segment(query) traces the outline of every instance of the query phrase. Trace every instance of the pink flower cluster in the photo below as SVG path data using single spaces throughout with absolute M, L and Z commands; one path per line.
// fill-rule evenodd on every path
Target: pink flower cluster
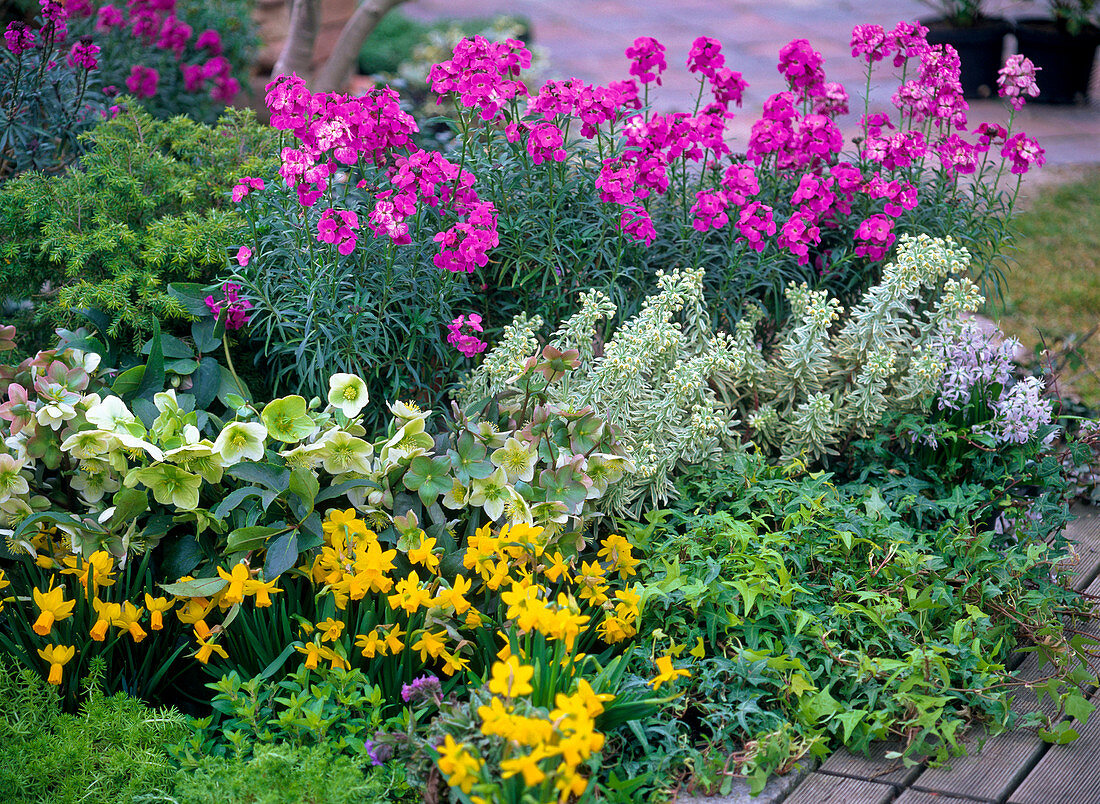
M 232 198 L 233 202 L 238 203 L 253 191 L 263 191 L 265 187 L 264 179 L 245 176 L 232 188 Z
M 999 73 L 998 80 L 998 93 L 1001 97 L 1005 97 L 1013 108 L 1017 110 L 1022 109 L 1026 102 L 1026 97 L 1038 97 L 1039 91 L 1036 81 L 1036 76 L 1039 69 L 1027 58 L 1019 53 L 1009 57 Z
M 225 103 L 231 102 L 241 91 L 240 83 L 232 75 L 232 66 L 224 56 L 221 36 L 216 30 L 206 29 L 196 36 L 192 27 L 176 16 L 176 0 L 129 0 L 123 9 L 107 3 L 94 10 L 90 4 L 80 0 L 81 16 L 95 16 L 95 32 L 105 35 L 133 36 L 148 46 L 170 54 L 179 67 L 185 92 L 197 94 L 208 90 L 212 100 Z M 159 81 L 155 68 L 135 64 L 126 83 L 128 90 L 139 97 L 152 97 L 156 93 Z M 187 53 L 191 45 L 191 56 Z
M 319 242 L 328 243 L 337 246 L 337 251 L 343 255 L 347 255 L 354 251 L 357 240 L 356 232 L 359 228 L 359 222 L 356 213 L 346 210 L 337 210 L 330 208 L 325 210 L 318 224 L 318 231 L 316 238 Z
M 440 252 L 432 258 L 437 268 L 448 270 L 452 272 L 472 272 L 478 267 L 484 267 L 488 261 L 488 252 L 499 244 L 496 213 L 493 205 L 488 202 L 478 202 L 473 204 L 466 218 L 434 236 L 434 241 L 440 244 Z
M 250 320 L 247 310 L 252 308 L 252 302 L 239 298 L 240 285 L 228 282 L 223 285 L 224 299 L 216 302 L 212 294 L 205 298 L 206 305 L 216 317 L 220 317 L 225 310 L 225 330 L 238 330 L 244 327 Z
M 100 47 L 92 42 L 90 37 L 80 37 L 82 38 L 73 44 L 68 54 L 67 61 L 70 66 L 86 70 L 94 70 L 98 65 L 98 56 L 101 51 Z
M 464 39 L 455 47 L 451 59 L 432 66 L 428 79 L 432 91 L 441 96 L 453 93 L 465 107 L 478 109 L 484 121 L 496 119 L 505 105 L 513 98 L 527 95 L 527 89 L 519 78 L 520 72 L 530 67 L 531 55 L 521 41 L 509 39 L 504 42 L 491 42 L 480 35 L 469 39 Z
M 482 316 L 478 314 L 472 314 L 468 316 L 458 316 L 447 326 L 448 332 L 447 341 L 455 346 L 457 350 L 470 359 L 485 350 L 488 344 L 480 339 L 475 333 L 483 333 Z

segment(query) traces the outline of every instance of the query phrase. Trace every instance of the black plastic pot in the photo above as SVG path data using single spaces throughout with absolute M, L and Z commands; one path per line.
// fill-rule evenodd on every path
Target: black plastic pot
M 1017 21 L 1015 30 L 1018 43 L 1018 52 L 1028 58 L 1040 69 L 1036 81 L 1040 91 L 1039 97 L 1032 100 L 1036 103 L 1067 104 L 1083 102 L 1088 99 L 1089 83 L 1100 40 L 1100 29 L 1090 25 L 1076 35 L 1071 35 L 1058 27 L 1054 21 L 1047 19 L 1023 19 Z
M 1004 37 L 1012 29 L 1007 20 L 996 18 L 984 18 L 972 27 L 956 27 L 944 19 L 920 20 L 929 29 L 928 40 L 931 44 L 949 44 L 958 52 L 961 64 L 961 85 L 966 98 L 988 98 L 995 94 L 997 74 L 1003 63 Z

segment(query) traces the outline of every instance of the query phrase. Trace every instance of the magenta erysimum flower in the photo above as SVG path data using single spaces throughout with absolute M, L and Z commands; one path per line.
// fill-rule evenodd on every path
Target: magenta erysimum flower
M 201 32 L 196 40 L 195 47 L 201 50 L 206 50 L 213 56 L 218 56 L 223 54 L 223 46 L 220 34 L 217 30 L 212 29 L 208 29 Z
M 847 115 L 849 111 L 849 94 L 839 82 L 824 82 L 817 88 L 812 97 L 814 113 L 833 117 L 840 115 Z
M 728 200 L 724 194 L 716 190 L 706 189 L 699 191 L 696 195 L 696 201 L 692 206 L 690 212 L 693 217 L 693 226 L 697 231 L 705 232 L 712 228 L 721 229 L 728 223 L 729 219 L 726 210 L 728 206 Z
M 152 98 L 156 93 L 159 75 L 155 69 L 139 65 L 134 65 L 126 82 L 128 90 L 137 98 Z
M 75 17 L 90 17 L 94 12 L 89 0 L 65 0 L 64 6 L 68 15 Z
M 253 253 L 251 249 L 246 246 L 240 247 L 236 256 L 236 260 L 241 267 L 246 267 L 249 263 Z
M 356 232 L 359 227 L 358 216 L 350 210 L 337 210 L 330 208 L 323 213 L 318 225 L 317 241 L 337 245 L 337 251 L 343 255 L 348 255 L 355 249 L 357 238 Z
M 744 206 L 749 200 L 761 191 L 754 167 L 744 163 L 730 165 L 724 172 L 721 183 L 729 204 L 738 207 Z
M 908 58 L 921 57 L 930 47 L 927 40 L 928 29 L 918 22 L 899 21 L 894 29 L 887 34 L 888 48 L 895 52 L 893 63 L 895 67 L 901 67 Z
M 987 123 L 982 122 L 973 132 L 978 135 L 978 140 L 974 147 L 979 152 L 986 153 L 992 145 L 999 145 L 1004 143 L 1008 137 L 1008 130 L 999 124 Z
M 35 46 L 36 36 L 35 31 L 29 28 L 22 21 L 12 21 L 6 28 L 4 34 L 5 43 L 14 56 L 18 56 Z
M 894 221 L 885 215 L 877 214 L 862 221 L 855 234 L 855 239 L 858 243 L 854 251 L 857 256 L 863 256 L 872 261 L 880 260 L 884 257 L 896 238 L 893 232 Z
M 239 294 L 240 286 L 233 283 L 226 282 L 223 288 L 224 299 L 216 302 L 212 295 L 208 295 L 204 301 L 216 318 L 221 317 L 224 309 L 225 313 L 225 328 L 230 331 L 241 329 L 249 322 L 250 317 L 246 311 L 253 307 L 252 302 L 240 299 Z
M 972 145 L 964 140 L 956 134 L 953 133 L 939 141 L 936 148 L 941 164 L 947 173 L 972 174 L 977 170 L 978 162 L 977 153 Z
M 1012 161 L 1011 172 L 1018 175 L 1026 174 L 1033 164 L 1040 168 L 1045 162 L 1045 151 L 1038 142 L 1021 132 L 1008 139 L 1001 150 L 1001 156 Z
M 439 253 L 433 256 L 433 263 L 440 269 L 455 272 L 471 272 L 487 264 L 489 250 L 499 245 L 496 214 L 493 204 L 486 202 L 478 202 L 473 204 L 465 220 L 457 223 L 448 229 L 435 235 L 433 240 L 441 245 Z
M 774 236 L 777 230 L 772 214 L 773 210 L 770 206 L 754 201 L 744 207 L 736 224 L 737 228 L 741 235 L 737 241 L 745 240 L 754 251 L 759 252 L 764 249 L 764 236 Z
M 620 216 L 620 229 L 631 236 L 636 240 L 644 242 L 648 248 L 656 238 L 656 232 L 651 219 L 644 207 L 635 204 L 625 207 Z
M 566 154 L 562 147 L 563 139 L 561 130 L 552 123 L 544 121 L 536 124 L 528 136 L 527 150 L 531 157 L 533 164 L 539 165 L 548 160 L 559 162 L 564 161 Z
M 184 80 L 184 88 L 187 93 L 196 93 L 202 91 L 206 80 L 203 69 L 201 65 L 197 65 L 181 64 L 181 70 Z
M 457 350 L 470 359 L 485 350 L 488 344 L 472 333 L 483 331 L 481 315 L 472 314 L 467 317 L 461 315 L 454 319 L 448 326 L 448 342 L 455 346 Z M 464 327 L 470 331 L 464 332 Z
M 159 49 L 173 51 L 177 57 L 181 56 L 193 31 L 191 26 L 179 20 L 174 14 L 170 14 L 164 20 L 161 26 L 158 39 L 155 46 Z
M 708 37 L 699 37 L 694 42 L 688 56 L 687 65 L 689 72 L 694 73 L 698 72 L 713 80 L 717 70 L 724 66 L 725 59 L 721 52 L 721 45 L 718 40 Z
M 778 246 L 787 249 L 798 258 L 796 262 L 800 265 L 806 265 L 809 260 L 808 256 L 810 246 L 819 244 L 821 239 L 819 229 L 809 217 L 799 212 L 791 216 L 784 224 L 777 239 Z
M 738 107 L 742 107 L 743 95 L 749 85 L 743 78 L 742 73 L 723 67 L 710 76 L 712 89 L 716 102 L 728 107 L 731 102 Z
M 631 47 L 626 48 L 625 55 L 632 60 L 629 72 L 643 84 L 655 81 L 657 85 L 662 85 L 661 74 L 667 67 L 664 55 L 665 47 L 653 37 L 638 37 Z
M 815 90 L 823 84 L 825 77 L 822 67 L 823 59 L 820 53 L 814 50 L 807 39 L 797 39 L 791 41 L 780 50 L 779 72 L 786 78 L 792 90 L 796 91 L 802 97 L 811 97 Z
M 96 13 L 96 31 L 103 33 L 109 31 L 113 28 L 122 27 L 124 23 L 124 17 L 122 11 L 112 5 L 108 4 L 100 7 Z
M 864 24 L 853 27 L 851 39 L 851 56 L 856 57 L 863 56 L 869 64 L 880 61 L 890 54 L 892 49 L 886 33 L 882 26 L 871 24 Z
M 219 76 L 214 80 L 214 85 L 211 91 L 211 98 L 216 101 L 223 103 L 229 103 L 239 94 L 241 87 L 237 79 L 231 76 Z
M 1017 110 L 1022 109 L 1026 102 L 1027 97 L 1038 97 L 1039 89 L 1035 79 L 1039 69 L 1027 58 L 1020 53 L 1009 57 L 999 72 L 997 82 L 999 95 L 1008 99 L 1011 106 Z
M 101 51 L 100 47 L 93 43 L 90 37 L 85 36 L 73 44 L 69 52 L 67 60 L 70 66 L 87 70 L 94 70 L 98 65 L 98 56 Z

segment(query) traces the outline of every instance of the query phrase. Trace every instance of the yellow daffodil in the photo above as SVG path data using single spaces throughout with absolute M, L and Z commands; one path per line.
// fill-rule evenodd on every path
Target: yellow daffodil
M 41 636 L 48 636 L 55 622 L 63 620 L 71 616 L 76 600 L 64 601 L 64 587 L 49 588 L 46 592 L 41 592 L 37 587 L 33 589 L 32 596 L 40 611 L 40 615 L 33 625 L 33 631 Z
M 358 635 L 355 640 L 356 647 L 360 648 L 363 656 L 367 658 L 373 658 L 377 655 L 385 655 L 386 643 L 379 635 L 377 629 L 374 629 L 367 634 Z
M 43 649 L 39 649 L 38 653 L 50 666 L 48 683 L 52 685 L 60 685 L 63 673 L 63 668 L 75 655 L 75 648 L 71 646 L 62 646 L 48 645 Z
M 270 607 L 272 603 L 271 595 L 283 591 L 275 587 L 276 580 L 265 582 L 254 579 L 250 579 L 244 583 L 244 595 L 250 595 L 254 596 L 254 604 L 256 608 Z
M 492 676 L 488 686 L 491 693 L 507 697 L 520 697 L 528 695 L 534 690 L 531 684 L 534 672 L 534 667 L 523 665 L 517 656 L 509 656 L 506 660 L 494 663 L 491 670 Z
M 154 597 L 148 593 L 145 593 L 145 604 L 150 613 L 150 628 L 155 631 L 163 629 L 163 614 L 172 609 L 175 602 L 165 597 Z
M 317 623 L 317 630 L 321 632 L 320 639 L 323 642 L 327 642 L 334 641 L 340 638 L 345 627 L 344 622 L 328 618 L 323 621 Z
M 438 572 L 440 561 L 433 551 L 437 540 L 434 538 L 422 538 L 418 545 L 407 552 L 407 556 L 409 561 L 414 564 L 419 564 L 425 567 L 429 572 L 436 573 Z
M 436 763 L 446 779 L 449 786 L 459 788 L 464 793 L 469 794 L 473 784 L 477 779 L 483 765 L 483 761 L 473 753 L 473 748 L 465 743 L 456 743 L 451 735 L 446 735 L 444 743 L 436 749 L 440 755 Z
M 208 663 L 212 654 L 216 653 L 224 659 L 228 659 L 228 655 L 225 649 L 217 643 L 207 638 L 201 638 L 196 633 L 196 639 L 200 647 L 195 654 L 195 658 L 204 665 Z
M 125 601 L 121 604 L 121 608 L 117 618 L 113 620 L 112 624 L 127 631 L 131 636 L 135 643 L 141 642 L 147 635 L 139 623 L 141 617 L 144 613 L 144 609 L 139 608 L 129 601 Z
M 251 574 L 247 565 L 243 563 L 236 563 L 230 573 L 221 567 L 217 567 L 219 577 L 229 582 L 223 591 L 222 602 L 228 605 L 242 602 L 246 593 L 245 588 L 247 582 L 251 580 Z
M 97 619 L 90 630 L 90 637 L 95 641 L 104 642 L 109 626 L 121 616 L 121 606 L 115 603 L 105 602 L 94 597 L 93 606 L 97 615 Z
M 90 587 L 92 595 L 98 594 L 99 587 L 109 587 L 114 585 L 114 562 L 110 554 L 101 550 L 93 553 L 85 560 L 79 555 L 66 556 L 62 562 L 65 566 L 60 573 L 75 576 L 87 593 Z
M 411 646 L 413 651 L 419 651 L 421 660 L 426 662 L 429 656 L 434 658 L 440 656 L 443 652 L 445 648 L 447 634 L 445 630 L 441 630 L 437 633 L 433 633 L 426 629 L 421 632 L 419 640 Z
M 526 786 L 530 788 L 540 784 L 546 777 L 545 772 L 539 768 L 538 762 L 546 756 L 545 750 L 536 747 L 530 754 L 505 760 L 500 763 L 502 778 L 507 779 L 518 774 L 522 774 Z
M 296 650 L 306 655 L 304 666 L 308 669 L 317 669 L 319 661 L 322 657 L 321 648 L 318 644 L 311 642 L 301 646 L 296 646 Z
M 390 655 L 396 655 L 404 649 L 404 645 L 401 638 L 405 633 L 400 626 L 395 624 L 388 633 L 385 639 L 387 649 Z
M 660 657 L 656 660 L 656 664 L 658 671 L 658 675 L 648 683 L 656 690 L 664 683 L 668 682 L 670 683 L 680 676 L 690 677 L 690 671 L 683 669 L 677 669 L 673 667 L 671 656 L 666 655 Z

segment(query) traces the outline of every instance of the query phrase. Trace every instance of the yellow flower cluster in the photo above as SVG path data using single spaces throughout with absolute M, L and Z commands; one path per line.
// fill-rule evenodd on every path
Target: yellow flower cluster
M 321 590 L 320 601 L 328 594 L 337 612 L 346 612 L 353 602 L 369 597 L 383 604 L 372 608 L 376 615 L 364 621 L 349 615 L 364 631 L 332 634 L 329 640 L 314 634 L 312 644 L 300 647 L 309 668 L 327 660 L 335 667 L 347 666 L 352 642 L 366 660 L 409 652 L 448 675 L 467 670 L 478 640 L 466 633 L 491 624 L 503 630 L 513 626 L 519 634 L 538 633 L 572 651 L 581 632 L 601 613 L 599 632 L 609 644 L 635 635 L 641 596 L 630 588 L 613 591 L 608 577 L 617 572 L 622 580 L 636 573 L 630 542 L 618 535 L 606 538 L 597 560 L 582 563 L 579 569 L 559 551 L 546 552 L 546 534 L 540 526 L 504 525 L 497 533 L 488 525 L 478 529 L 461 555 L 463 571 L 449 581 L 441 573 L 441 552 L 436 539 L 415 528 L 404 536 L 401 548 L 387 548 L 354 509 L 331 511 L 323 524 L 325 541 L 310 565 L 301 568 Z M 499 609 L 489 611 L 484 606 L 489 598 L 502 601 Z M 401 572 L 402 554 L 410 569 Z
M 579 771 L 582 765 L 604 746 L 604 735 L 596 730 L 594 719 L 603 712 L 605 702 L 613 699 L 612 695 L 595 693 L 587 681 L 581 678 L 573 694 L 557 693 L 553 710 L 538 709 L 523 702 L 522 713 L 517 700 L 532 694 L 534 668 L 523 664 L 515 655 L 493 664 L 488 689 L 493 695 L 488 704 L 478 708 L 481 734 L 501 742 L 500 779 L 505 780 L 521 775 L 527 789 L 542 788 L 548 794 L 552 790 L 560 802 L 583 795 L 589 782 Z M 487 764 L 469 743 L 458 743 L 449 735 L 439 748 L 438 766 L 450 785 L 470 795 L 476 784 L 478 794 L 470 797 L 475 804 L 487 804 L 498 800 L 499 783 L 492 778 Z
M 144 594 L 144 608 L 129 600 L 114 602 L 108 599 L 108 591 L 116 585 L 114 560 L 107 551 L 96 551 L 87 558 L 69 552 L 63 541 L 54 538 L 53 529 L 38 531 L 31 541 L 37 552 L 36 564 L 52 572 L 46 589 L 32 588 L 31 600 L 37 615 L 31 627 L 36 635 L 53 641 L 37 652 L 49 666 L 49 684 L 61 684 L 63 668 L 76 654 L 76 646 L 55 644 L 62 634 L 59 626 L 72 619 L 78 596 L 89 602 L 96 617 L 86 633 L 92 641 L 105 642 L 112 628 L 126 633 L 137 644 L 149 635 L 143 624 L 148 611 L 148 629 L 155 631 L 163 629 L 163 613 L 171 609 L 175 602 L 171 599 Z M 67 627 L 64 639 L 76 642 L 77 634 Z M 56 584 L 63 576 L 70 576 L 74 581 L 71 588 L 64 583 Z M 0 589 L 10 584 L 6 579 L 0 578 Z

